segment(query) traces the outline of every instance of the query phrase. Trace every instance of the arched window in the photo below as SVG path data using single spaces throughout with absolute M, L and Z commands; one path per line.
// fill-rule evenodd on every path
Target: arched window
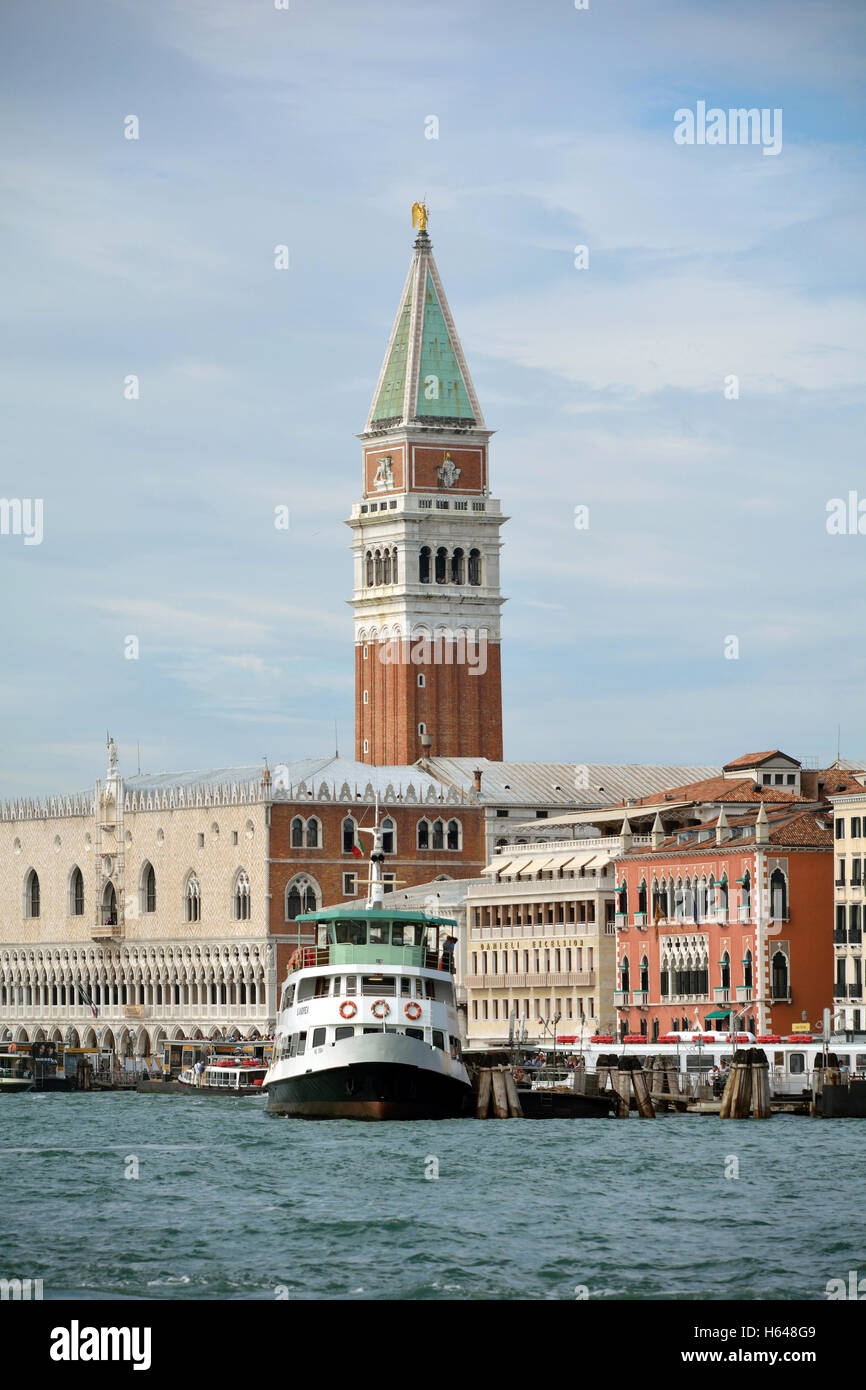
M 444 825 L 441 819 L 437 818 L 432 824 L 431 847 L 435 850 L 444 848 Z
M 383 581 L 383 573 L 382 556 L 380 551 L 376 549 L 374 557 L 375 583 L 379 586 Z
M 744 985 L 750 992 L 753 986 L 753 959 L 751 950 L 747 950 L 743 962 L 743 973 Z
M 617 913 L 623 915 L 627 915 L 628 909 L 628 894 L 626 881 L 623 879 L 619 886 L 617 896 Z
M 346 817 L 342 823 L 342 852 L 345 854 L 352 853 L 357 843 L 356 828 L 356 821 L 351 817 Z
M 69 915 L 78 916 L 84 915 L 84 882 L 82 873 L 79 867 L 75 866 L 72 871 L 70 878 L 69 891 Z
M 640 990 L 644 992 L 649 992 L 649 967 L 647 957 L 644 955 L 641 960 L 640 965 Z
M 620 987 L 622 991 L 628 991 L 630 988 L 630 970 L 628 957 L 627 955 L 622 958 L 620 969 Z
M 302 817 L 294 817 L 291 823 L 291 848 L 302 848 L 304 843 L 304 823 Z
M 110 880 L 105 886 L 102 897 L 101 916 L 102 926 L 112 926 L 117 924 L 117 906 L 115 886 Z
M 730 989 L 730 959 L 729 954 L 726 950 L 722 956 L 720 964 L 721 974 L 721 985 L 723 989 Z
M 647 885 L 645 879 L 642 879 L 638 886 L 638 905 L 637 909 L 638 913 L 646 914 L 647 910 Z
M 235 920 L 250 920 L 250 882 L 247 872 L 241 869 L 236 878 L 233 898 L 234 914 Z
M 192 871 L 187 878 L 185 893 L 185 921 L 190 922 L 198 922 L 201 917 L 201 905 L 200 886 L 196 874 Z
M 140 904 L 142 913 L 152 913 L 156 911 L 156 880 L 154 867 L 146 860 L 142 868 L 140 886 Z
M 481 555 L 478 549 L 473 548 L 469 553 L 468 566 L 468 583 L 471 585 L 481 585 Z
M 365 557 L 366 575 L 366 585 L 371 588 L 374 583 L 374 568 L 372 552 L 368 550 Z
M 447 551 L 444 547 L 439 547 L 436 552 L 435 563 L 435 579 L 436 583 L 446 583 Z
M 788 915 L 787 898 L 787 882 L 786 877 L 782 870 L 778 868 L 773 871 L 770 881 L 771 918 L 778 920 L 786 920 Z
M 285 913 L 287 921 L 294 921 L 299 915 L 316 911 L 319 903 L 319 896 L 316 883 L 305 875 L 290 882 L 286 889 L 286 902 Z
M 448 821 L 447 830 L 447 846 L 448 850 L 459 850 L 461 846 L 461 823 L 456 819 L 452 819 Z
M 388 816 L 382 823 L 382 832 L 383 850 L 385 853 L 392 854 L 396 852 L 396 826 L 394 820 Z
M 398 551 L 395 546 L 392 551 L 392 581 L 394 584 L 398 584 Z
M 717 887 L 717 903 L 720 910 L 726 911 L 728 907 L 728 883 L 726 875 L 719 880 Z
M 383 582 L 386 586 L 391 584 L 391 554 L 390 550 L 385 550 L 383 558 Z
M 430 840 L 430 828 L 429 823 L 426 819 L 422 819 L 417 824 L 417 849 L 428 849 Z
M 419 553 L 419 583 L 430 583 L 430 562 L 431 552 L 429 546 L 423 546 Z
M 451 558 L 450 577 L 452 583 L 459 584 L 464 584 L 464 552 L 462 548 L 456 548 L 453 553 Z
M 306 830 L 306 848 L 317 848 L 321 847 L 321 825 L 317 817 L 312 817 L 307 821 Z
M 741 906 L 750 910 L 750 891 L 751 885 L 750 872 L 746 869 L 741 884 Z
M 771 994 L 773 999 L 787 999 L 789 991 L 788 962 L 785 956 L 780 950 L 773 955 L 772 962 Z
M 25 916 L 37 919 L 40 915 L 40 887 L 38 875 L 35 870 L 30 870 L 25 883 Z

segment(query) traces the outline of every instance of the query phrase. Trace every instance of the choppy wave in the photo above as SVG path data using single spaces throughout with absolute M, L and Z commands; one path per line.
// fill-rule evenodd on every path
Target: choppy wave
M 45 1298 L 518 1300 L 523 1299 L 822 1299 L 827 1281 L 866 1267 L 859 1213 L 850 1209 L 844 1219 L 828 1173 L 857 1171 L 866 1121 L 821 1122 L 786 1116 L 735 1125 L 713 1117 L 661 1116 L 655 1123 L 602 1121 L 385 1123 L 273 1121 L 257 1101 L 235 1106 L 186 1096 L 5 1097 L 0 1116 L 5 1201 L 0 1222 L 0 1276 L 43 1279 Z

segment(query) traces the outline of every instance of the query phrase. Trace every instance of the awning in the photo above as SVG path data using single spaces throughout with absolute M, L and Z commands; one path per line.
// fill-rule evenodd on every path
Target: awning
M 614 858 L 609 853 L 598 853 L 591 858 L 585 866 L 587 868 L 592 867 L 597 870 L 605 867 L 614 862 Z
M 718 1009 L 708 1013 L 705 1017 L 707 1020 L 712 1019 L 724 1019 L 729 1017 L 735 1010 L 728 1008 L 726 1009 Z
M 559 868 L 564 869 L 568 867 L 574 870 L 581 867 L 586 867 L 594 862 L 598 856 L 593 852 L 585 852 L 573 855 L 562 861 L 556 861 Z
M 518 877 L 527 877 L 550 865 L 552 861 L 549 857 L 538 859 L 533 859 L 522 864 L 517 870 Z
M 483 876 L 492 876 L 504 872 L 509 868 L 511 861 L 503 858 L 495 860 L 480 871 Z

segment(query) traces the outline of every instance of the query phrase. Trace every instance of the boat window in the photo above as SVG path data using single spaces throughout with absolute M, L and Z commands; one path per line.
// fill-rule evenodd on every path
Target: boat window
M 856 1069 L 858 1072 L 866 1069 L 866 1054 L 856 1054 Z
M 389 940 L 389 928 L 390 924 L 386 922 L 371 922 L 369 925 L 369 944 L 388 944 Z
M 350 1026 L 338 1026 L 335 1030 L 335 1041 L 339 1041 L 354 1036 L 354 1027 Z
M 315 1049 L 319 1047 L 324 1046 L 326 1037 L 326 1030 L 324 1027 L 320 1027 L 313 1030 L 311 1043 L 311 1047 Z
M 396 977 L 373 976 L 371 977 L 362 977 L 362 996 L 394 996 L 396 992 Z
M 416 979 L 414 983 L 415 987 L 415 998 L 423 998 L 423 983 L 421 979 Z
M 313 998 L 316 991 L 317 977 L 303 979 L 300 981 L 298 991 L 298 1001 L 302 1002 Z
M 306 1049 L 307 1032 L 301 1032 L 298 1036 L 298 1040 L 297 1055 L 302 1055 Z
M 428 979 L 424 980 L 425 994 L 426 998 L 431 999 L 435 999 L 435 993 L 434 982 Z
M 791 1074 L 799 1074 L 805 1072 L 805 1054 L 800 1052 L 792 1052 L 789 1057 L 789 1065 Z
M 345 979 L 345 995 L 350 996 L 355 995 L 357 991 L 357 976 L 347 976 Z
M 333 978 L 333 993 L 334 997 L 339 997 L 341 993 L 341 987 L 342 981 L 341 977 L 337 976 Z
M 408 977 L 401 977 L 400 984 L 400 989 L 401 997 L 411 997 L 412 980 Z
M 413 923 L 395 922 L 392 927 L 392 944 L 400 946 L 414 947 L 421 944 L 420 939 L 422 929 L 420 924 Z
M 318 976 L 315 981 L 315 993 L 314 997 L 319 998 L 329 995 L 331 982 L 331 977 L 327 976 Z
M 294 1057 L 297 1052 L 297 1035 L 293 1034 L 291 1037 L 290 1051 L 289 1053 L 290 1057 Z
M 423 1041 L 424 1035 L 423 1029 L 408 1027 L 406 1029 L 406 1036 L 418 1040 Z
M 366 922 L 362 921 L 341 920 L 334 922 L 334 938 L 337 943 L 344 944 L 362 945 L 366 943 Z
M 450 1048 L 450 1054 L 453 1059 L 460 1059 L 461 1053 L 461 1047 L 459 1039 L 453 1036 L 449 1038 Z
M 436 1030 L 432 1030 L 432 1043 L 434 1047 L 444 1051 L 445 1049 L 444 1035 L 442 1031 Z
M 364 1034 L 368 1034 L 379 1033 L 381 1030 L 377 1028 L 373 1027 L 366 1026 L 362 1029 Z
M 847 1054 L 837 1054 L 837 1061 L 840 1067 L 844 1066 L 849 1067 L 850 1065 L 850 1056 Z

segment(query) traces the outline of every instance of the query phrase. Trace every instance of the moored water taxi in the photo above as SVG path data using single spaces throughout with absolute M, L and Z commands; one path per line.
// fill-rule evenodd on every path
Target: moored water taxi
M 178 1077 L 178 1083 L 183 1090 L 206 1095 L 237 1096 L 248 1096 L 261 1095 L 267 1067 L 254 1059 L 238 1057 L 212 1059 L 206 1064 L 200 1063 L 184 1069 Z
M 34 1090 L 34 1081 L 30 1056 L 13 1052 L 0 1052 L 0 1094 L 15 1094 Z

